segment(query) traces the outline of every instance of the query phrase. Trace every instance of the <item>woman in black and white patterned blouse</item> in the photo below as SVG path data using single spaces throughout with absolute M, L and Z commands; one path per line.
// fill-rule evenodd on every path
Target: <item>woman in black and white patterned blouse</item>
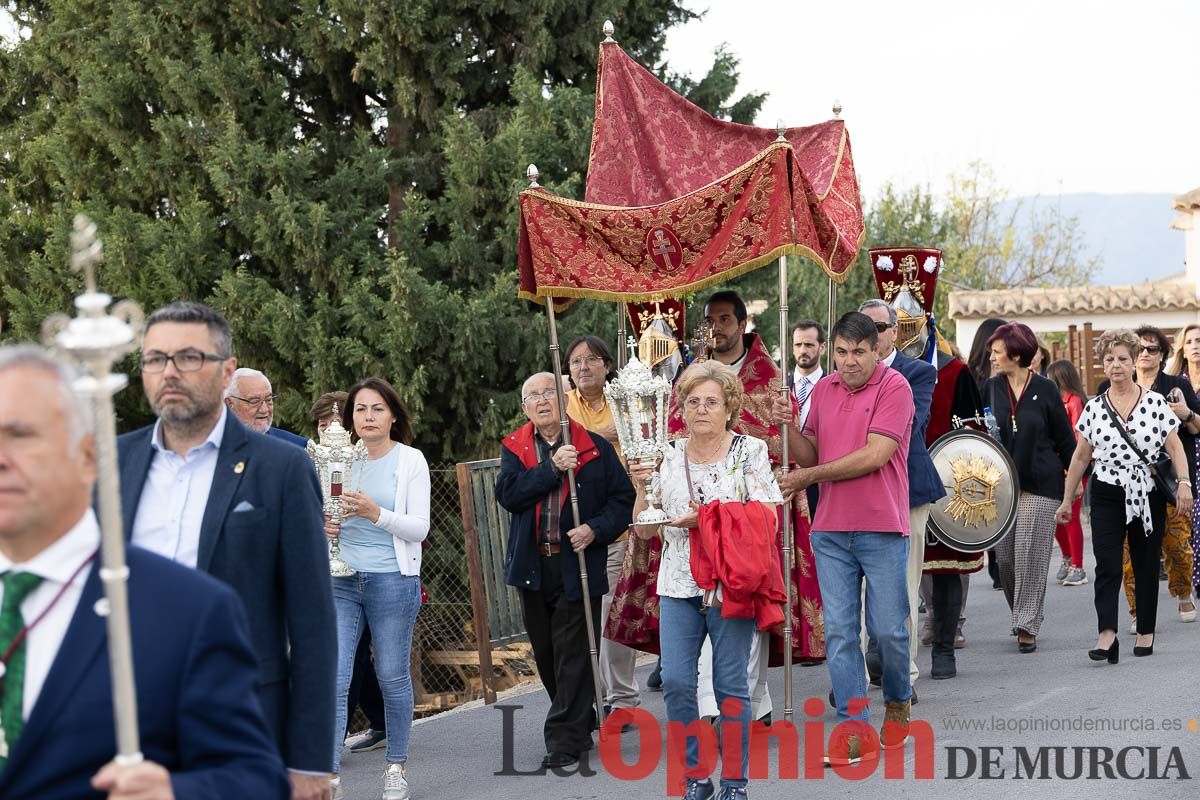
M 1090 658 L 1116 664 L 1120 655 L 1117 637 L 1118 601 L 1121 579 L 1123 545 L 1127 539 L 1135 577 L 1138 634 L 1134 649 L 1134 656 L 1152 655 L 1157 611 L 1159 551 L 1165 525 L 1166 499 L 1155 486 L 1149 469 L 1117 426 L 1122 426 L 1146 460 L 1153 462 L 1165 448 L 1178 474 L 1177 505 L 1182 513 L 1190 513 L 1192 497 L 1186 457 L 1177 433 L 1179 421 L 1163 397 L 1136 384 L 1135 362 L 1142 345 L 1133 331 L 1118 329 L 1104 332 L 1095 347 L 1111 387 L 1087 403 L 1077 426 L 1081 436 L 1067 475 L 1064 499 L 1057 512 L 1059 522 L 1069 518 L 1073 499 L 1089 460 L 1096 459 L 1090 501 L 1093 549 L 1096 559 L 1095 601 L 1099 634 L 1096 648 L 1089 651 Z

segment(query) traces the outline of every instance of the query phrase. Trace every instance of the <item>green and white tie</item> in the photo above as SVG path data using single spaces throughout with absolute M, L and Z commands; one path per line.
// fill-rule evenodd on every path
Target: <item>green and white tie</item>
M 0 769 L 5 764 L 11 748 L 16 742 L 23 728 L 23 701 L 26 654 L 26 643 L 23 639 L 12 653 L 6 664 L 0 663 L 0 676 L 3 680 L 3 690 L 0 694 Z M 27 597 L 42 581 L 42 577 L 29 573 L 6 572 L 3 576 L 3 600 L 0 606 L 0 655 L 6 652 L 25 625 L 20 606 Z

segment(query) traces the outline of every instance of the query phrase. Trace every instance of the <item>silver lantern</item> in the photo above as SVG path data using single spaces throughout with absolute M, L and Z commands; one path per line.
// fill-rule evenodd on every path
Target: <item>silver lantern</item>
M 628 342 L 631 352 L 629 361 L 605 387 L 605 393 L 610 405 L 622 452 L 627 462 L 657 465 L 664 455 L 667 441 L 668 399 L 672 384 L 664 377 L 656 374 L 638 358 L 636 341 L 630 336 Z M 648 485 L 648 507 L 639 514 L 634 525 L 661 525 L 671 520 L 659 506 L 659 499 L 652 480 Z
M 319 444 L 310 440 L 306 449 L 315 465 L 320 479 L 324 503 L 324 512 L 334 524 L 340 525 L 345 519 L 342 504 L 342 490 L 357 491 L 358 483 L 361 479 L 362 467 L 368 456 L 365 444 L 361 440 L 352 444 L 350 433 L 339 423 L 337 404 L 333 408 L 334 419 L 320 435 Z M 340 557 L 339 537 L 332 537 L 330 551 L 330 574 L 335 577 L 347 577 L 356 574 Z

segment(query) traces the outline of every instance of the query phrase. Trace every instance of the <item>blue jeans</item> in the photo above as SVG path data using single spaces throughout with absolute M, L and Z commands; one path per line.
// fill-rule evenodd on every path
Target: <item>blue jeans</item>
M 375 669 L 383 698 L 387 735 L 387 761 L 404 764 L 407 760 L 414 705 L 410 671 L 410 656 L 414 626 L 421 604 L 419 576 L 407 576 L 397 572 L 376 573 L 360 572 L 352 576 L 331 578 L 338 631 L 337 693 L 333 771 L 338 773 L 346 728 L 347 701 L 357 647 L 365 623 L 370 628 L 374 645 Z
M 741 750 L 740 779 L 721 779 L 722 785 L 745 786 L 748 760 L 749 727 L 751 720 L 750 692 L 747 676 L 751 644 L 755 629 L 755 619 L 723 618 L 719 609 L 709 609 L 704 615 L 700 611 L 701 597 L 687 599 L 662 597 L 660 601 L 660 623 L 661 675 L 668 720 L 686 725 L 699 719 L 697 696 L 698 659 L 706 634 L 712 641 L 713 682 L 718 708 L 722 708 L 726 697 L 741 701 L 741 714 L 735 718 L 741 725 Z M 696 738 L 689 736 L 686 743 L 687 768 L 692 768 L 699 763 L 699 744 Z
M 909 651 L 907 571 L 908 539 L 896 533 L 862 532 L 814 532 L 811 537 L 823 606 L 827 661 L 836 702 L 838 720 L 858 719 L 870 721 L 865 703 L 859 713 L 849 713 L 850 698 L 867 698 L 865 665 L 860 643 L 862 580 L 866 578 L 866 615 L 868 631 L 876 638 L 883 666 L 882 681 L 885 702 L 905 701 L 911 698 Z

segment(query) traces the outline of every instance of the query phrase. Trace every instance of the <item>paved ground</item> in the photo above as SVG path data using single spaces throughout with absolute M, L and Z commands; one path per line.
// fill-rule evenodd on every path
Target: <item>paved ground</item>
M 1122 630 L 1120 665 L 1090 663 L 1085 651 L 1094 645 L 1093 587 L 1048 586 L 1046 619 L 1036 654 L 1018 654 L 1002 593 L 992 590 L 986 574 L 975 574 L 969 599 L 966 649 L 958 651 L 958 678 L 947 681 L 920 680 L 914 718 L 929 721 L 933 734 L 933 780 L 915 779 L 914 744 L 906 747 L 902 781 L 884 779 L 882 766 L 866 779 L 853 780 L 822 770 L 820 779 L 780 780 L 777 746 L 771 746 L 770 779 L 750 783 L 752 798 L 882 798 L 917 791 L 923 799 L 1035 797 L 1061 799 L 1092 797 L 1124 798 L 1148 791 L 1156 798 L 1195 797 L 1200 788 L 1200 734 L 1188 728 L 1200 715 L 1196 670 L 1200 657 L 1200 624 L 1182 624 L 1162 582 L 1158 633 L 1153 657 L 1133 658 L 1132 637 Z M 506 713 L 494 706 L 463 709 L 419 722 L 413 729 L 410 762 L 412 796 L 418 800 L 470 798 L 655 798 L 667 796 L 665 763 L 639 781 L 620 780 L 593 757 L 593 775 L 495 775 L 504 771 L 535 772 L 543 755 L 541 723 L 549 702 L 538 684 L 533 691 L 503 700 L 501 705 L 522 707 L 509 712 L 510 737 L 503 737 Z M 344 757 L 343 774 L 347 800 L 380 798 L 384 751 Z M 794 668 L 796 725 L 823 723 L 826 737 L 836 721 L 825 703 L 820 720 L 805 714 L 803 698 L 826 695 L 829 685 L 825 667 Z M 644 693 L 643 707 L 661 721 L 666 716 L 661 693 Z M 771 687 L 778 715 L 782 713 L 782 670 L 772 670 Z M 621 750 L 626 764 L 638 759 L 637 738 L 625 735 Z M 1103 763 L 1102 747 L 1113 751 L 1108 763 L 1115 777 L 1108 780 Z M 920 666 L 929 669 L 929 648 L 922 648 Z M 983 775 L 982 761 L 994 761 L 989 778 Z M 1082 775 L 1075 778 L 1077 753 L 1082 760 Z M 643 684 L 649 666 L 638 669 Z M 1043 762 L 1049 775 L 1040 777 Z

